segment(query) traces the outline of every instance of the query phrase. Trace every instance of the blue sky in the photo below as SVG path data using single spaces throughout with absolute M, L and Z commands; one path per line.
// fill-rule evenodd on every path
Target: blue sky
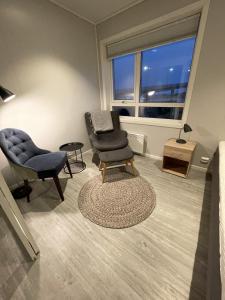
M 175 42 L 157 47 L 146 50 L 142 52 L 142 66 L 141 83 L 143 88 L 148 88 L 146 87 L 157 85 L 157 86 L 169 84 L 183 83 L 188 82 L 195 43 L 195 36 L 184 40 Z M 118 89 L 132 89 L 134 85 L 134 54 L 131 54 L 114 59 L 114 86 Z

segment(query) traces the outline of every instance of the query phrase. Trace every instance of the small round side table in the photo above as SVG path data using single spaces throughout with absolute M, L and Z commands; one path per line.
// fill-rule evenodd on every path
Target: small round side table
M 75 174 L 83 171 L 86 167 L 86 165 L 84 161 L 83 160 L 82 149 L 84 145 L 83 143 L 77 142 L 72 142 L 61 145 L 59 148 L 60 151 L 66 151 L 67 153 L 68 160 L 71 168 L 72 173 Z M 64 168 L 64 172 L 67 174 L 69 174 L 69 172 L 66 166 Z M 78 161 L 77 155 L 80 154 L 81 159 L 79 160 Z

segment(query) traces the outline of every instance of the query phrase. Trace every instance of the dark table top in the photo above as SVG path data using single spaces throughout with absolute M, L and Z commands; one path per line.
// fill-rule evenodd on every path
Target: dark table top
M 61 151 L 65 151 L 69 152 L 77 150 L 80 150 L 84 145 L 83 143 L 77 142 L 69 142 L 71 143 L 67 143 L 60 146 L 59 149 Z

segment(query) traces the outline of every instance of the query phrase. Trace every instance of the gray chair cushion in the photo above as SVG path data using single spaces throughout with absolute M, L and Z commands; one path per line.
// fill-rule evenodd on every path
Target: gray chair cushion
M 91 114 L 90 112 L 86 112 L 85 115 L 85 120 L 88 133 L 88 135 L 90 135 L 94 133 L 95 133 L 95 132 L 92 122 Z M 117 111 L 111 111 L 111 114 L 113 126 L 113 130 L 120 130 L 120 124 L 119 115 Z
M 118 130 L 114 130 L 116 131 L 106 133 L 102 133 L 97 135 L 94 134 L 90 135 L 90 137 L 92 144 L 97 150 L 102 151 L 114 150 L 126 147 L 128 144 L 127 133 L 126 131 Z
M 131 159 L 132 157 L 133 159 L 133 153 L 129 146 L 125 147 L 125 148 L 112 151 L 109 151 L 101 152 L 99 155 L 101 161 L 106 163 L 109 162 L 118 162 Z
M 25 166 L 32 169 L 36 172 L 37 172 L 38 176 L 40 179 L 44 178 L 53 177 L 57 176 L 62 169 L 65 164 L 67 159 L 66 152 L 62 151 L 58 152 L 54 152 L 35 156 L 26 161 L 24 165 Z
M 111 112 L 106 110 L 102 111 L 98 111 L 91 113 L 91 117 L 93 128 L 94 126 L 95 133 L 101 133 L 110 131 L 114 130 L 111 114 Z

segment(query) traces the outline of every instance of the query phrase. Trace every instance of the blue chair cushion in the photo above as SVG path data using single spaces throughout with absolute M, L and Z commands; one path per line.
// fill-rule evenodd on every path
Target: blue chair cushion
M 28 167 L 32 169 L 37 172 L 39 178 L 41 179 L 46 178 L 53 177 L 57 176 L 65 164 L 67 159 L 66 152 L 62 151 L 58 152 L 53 152 L 45 154 L 39 155 L 37 155 L 27 160 L 24 164 L 25 167 Z

